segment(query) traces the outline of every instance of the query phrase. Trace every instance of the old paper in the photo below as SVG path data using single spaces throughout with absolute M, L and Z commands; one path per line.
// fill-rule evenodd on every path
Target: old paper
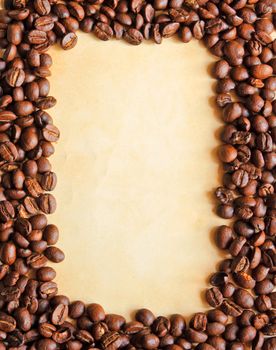
M 82 299 L 88 302 L 98 302 L 103 304 L 107 312 L 121 313 L 128 317 L 132 311 L 140 307 L 149 307 L 157 314 L 168 314 L 180 312 L 186 315 L 207 308 L 202 298 L 202 292 L 207 285 L 207 279 L 221 257 L 212 240 L 214 227 L 222 223 L 214 213 L 213 189 L 220 183 L 216 149 L 218 142 L 216 135 L 220 126 L 219 113 L 214 108 L 212 86 L 214 82 L 210 75 L 210 65 L 214 60 L 204 47 L 196 41 L 186 44 L 173 39 L 166 40 L 159 46 L 151 43 L 133 47 L 120 41 L 102 42 L 87 34 L 80 34 L 77 47 L 68 53 L 56 48 L 51 50 L 54 62 L 51 81 L 51 94 L 58 98 L 58 105 L 50 112 L 61 131 L 61 138 L 56 147 L 56 154 L 52 157 L 53 169 L 58 174 L 58 185 L 55 192 L 58 203 L 57 211 L 49 220 L 60 227 L 60 246 L 66 253 L 66 260 L 57 266 L 59 291 L 73 299 Z

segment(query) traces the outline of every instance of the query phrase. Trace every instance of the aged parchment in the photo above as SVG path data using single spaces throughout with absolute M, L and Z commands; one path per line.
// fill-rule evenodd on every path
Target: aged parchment
M 216 158 L 217 135 L 220 125 L 219 114 L 211 103 L 213 97 L 212 86 L 214 82 L 210 75 L 210 65 L 214 60 L 204 47 L 197 42 L 183 44 L 176 40 L 164 40 L 163 45 L 146 44 L 136 47 L 115 41 L 104 43 L 87 34 L 80 34 L 77 47 L 68 53 L 56 48 L 51 50 L 54 62 L 51 81 L 51 94 L 58 98 L 58 105 L 50 112 L 61 131 L 61 138 L 52 161 L 58 176 L 58 185 L 55 191 L 58 203 L 58 211 L 49 219 L 60 227 L 60 247 L 66 252 L 66 260 L 57 267 L 60 292 L 70 296 L 72 300 L 81 298 L 87 301 L 102 303 L 108 312 L 128 314 L 133 310 L 143 306 L 149 307 L 157 314 L 180 312 L 185 315 L 205 309 L 201 294 L 207 284 L 207 278 L 221 257 L 220 253 L 213 244 L 213 228 L 223 222 L 215 216 L 212 191 L 219 182 L 218 162 Z

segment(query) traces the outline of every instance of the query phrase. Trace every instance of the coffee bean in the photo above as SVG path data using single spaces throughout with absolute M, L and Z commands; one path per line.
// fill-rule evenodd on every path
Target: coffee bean
M 0 330 L 4 332 L 9 333 L 14 331 L 16 327 L 16 321 L 13 317 L 8 315 L 3 312 L 1 312 L 0 315 Z
M 160 316 L 156 318 L 152 325 L 152 330 L 158 337 L 162 337 L 169 333 L 171 326 L 170 320 L 168 318 L 161 316 Z
M 43 194 L 39 197 L 38 198 L 37 203 L 40 209 L 46 214 L 51 214 L 55 212 L 56 208 L 56 201 L 53 195 L 49 194 Z
M 254 341 L 253 340 L 256 336 L 256 329 L 252 326 L 247 326 L 243 328 L 239 331 L 239 338 L 242 342 L 246 343 Z
M 27 116 L 33 113 L 34 109 L 34 108 L 33 104 L 29 101 L 19 101 L 14 104 L 14 110 L 15 114 L 22 117 Z
M 0 143 L 0 157 L 4 160 L 8 162 L 11 162 L 16 160 L 18 156 L 18 152 L 16 146 L 11 142 L 8 141 Z
M 216 63 L 214 69 L 214 74 L 215 78 L 220 79 L 226 78 L 228 75 L 230 71 L 230 67 L 227 61 L 225 60 L 221 60 L 217 62 Z
M 216 241 L 217 245 L 220 249 L 224 249 L 228 248 L 233 239 L 233 232 L 231 228 L 225 225 L 221 226 L 217 229 L 216 237 Z
M 47 338 L 51 338 L 56 330 L 56 327 L 53 325 L 49 323 L 48 323 L 44 322 L 46 323 L 41 323 L 39 326 L 39 333 L 43 336 Z
M 58 263 L 64 260 L 65 257 L 63 252 L 58 248 L 53 246 L 54 247 L 48 247 L 45 251 L 45 255 L 49 260 L 53 262 Z
M 23 70 L 19 68 L 12 68 L 6 72 L 6 80 L 9 85 L 13 87 L 20 87 L 23 83 L 25 79 L 25 74 Z
M 42 339 L 40 340 L 39 340 L 37 345 L 38 347 L 38 349 L 52 350 L 56 350 L 58 348 L 56 342 L 55 342 L 51 339 Z
M 37 13 L 42 16 L 46 15 L 50 13 L 51 7 L 50 2 L 47 0 L 34 0 L 34 7 Z
M 144 349 L 150 350 L 158 348 L 160 341 L 158 337 L 156 335 L 152 334 L 147 334 L 143 336 L 142 336 L 141 340 L 141 344 Z
M 63 304 L 60 304 L 56 306 L 52 314 L 51 320 L 54 325 L 59 325 L 63 324 L 66 319 L 68 315 L 68 306 Z
M 142 40 L 143 40 L 143 36 L 139 30 L 132 28 L 128 30 L 125 33 L 124 37 L 127 42 L 133 45 L 137 45 L 141 44 Z
M 155 319 L 155 317 L 153 313 L 150 310 L 146 309 L 142 309 L 138 310 L 135 316 L 135 319 L 140 322 L 144 324 L 144 325 L 148 327 L 152 325 Z
M 18 326 L 22 331 L 26 332 L 30 330 L 32 326 L 31 316 L 29 312 L 26 308 L 19 308 L 16 310 L 15 317 Z
M 15 45 L 19 45 L 21 43 L 23 35 L 22 31 L 22 27 L 17 23 L 11 23 L 13 24 L 9 24 L 7 30 L 7 40 L 11 43 Z
M 189 27 L 183 26 L 181 30 L 180 28 L 180 35 L 182 42 L 187 43 L 191 41 L 193 36 L 193 35 Z
M 212 323 L 208 323 L 207 326 L 206 333 L 207 331 L 208 336 L 218 336 L 225 332 L 225 326 L 222 324 L 218 322 L 210 322 Z
M 254 279 L 248 274 L 244 272 L 239 272 L 233 275 L 233 276 L 236 283 L 240 286 L 246 289 L 250 289 L 254 288 L 256 283 Z
M 3 264 L 9 265 L 13 265 L 15 263 L 16 259 L 16 246 L 11 242 L 7 242 L 3 244 L 0 257 Z
M 251 69 L 251 74 L 252 74 L 254 78 L 264 80 L 262 79 L 266 79 L 271 76 L 273 71 L 272 72 L 272 67 L 268 65 L 264 64 L 258 64 L 260 65 L 253 66 Z
M 38 197 L 43 193 L 43 189 L 41 187 L 39 183 L 36 179 L 32 178 L 26 178 L 25 181 L 25 186 L 30 195 L 34 197 Z
M 207 315 L 209 321 L 214 322 L 218 322 L 224 324 L 225 326 L 228 320 L 228 319 L 227 315 L 222 312 L 223 311 L 216 309 L 212 309 L 214 310 L 210 310 Z
M 128 335 L 133 335 L 138 333 L 142 331 L 143 331 L 144 327 L 145 326 L 141 323 L 137 321 L 131 321 L 124 324 L 124 332 Z
M 101 339 L 101 345 L 103 349 L 118 349 L 121 345 L 121 339 L 119 333 L 115 332 L 106 332 Z
M 245 309 L 249 309 L 253 307 L 254 303 L 254 299 L 252 295 L 247 291 L 239 288 L 240 289 L 236 289 L 234 293 L 233 298 L 236 303 L 236 304 Z
M 62 38 L 61 45 L 64 50 L 68 50 L 71 49 L 76 46 L 77 42 L 77 37 L 75 33 L 71 32 L 69 32 Z
M 75 319 L 77 319 L 83 315 L 85 311 L 85 306 L 83 302 L 79 301 L 74 301 L 76 302 L 71 303 L 69 307 L 69 317 Z
M 233 41 L 235 40 L 228 42 L 224 45 L 224 54 L 226 55 L 228 62 L 232 65 L 236 66 L 241 64 L 242 63 L 242 59 L 244 55 L 244 49 L 242 45 L 237 41 Z
M 55 278 L 56 274 L 55 270 L 53 268 L 49 267 L 43 267 L 39 269 L 38 270 L 36 275 L 39 281 L 46 282 L 52 281 Z
M 205 313 L 196 313 L 192 318 L 189 323 L 190 327 L 196 330 L 200 331 L 204 331 L 206 330 L 207 322 L 207 317 Z
M 250 265 L 249 260 L 248 258 L 244 256 L 239 256 L 239 255 L 235 258 L 234 258 L 231 266 L 231 270 L 236 273 L 241 272 L 245 272 L 249 269 Z
M 105 318 L 105 314 L 104 310 L 101 305 L 94 303 L 87 306 L 87 313 L 92 322 L 96 322 L 103 321 Z
M 111 27 L 108 24 L 99 22 L 94 27 L 94 32 L 97 37 L 101 40 L 105 41 L 110 40 L 113 35 L 113 31 Z
M 170 334 L 175 337 L 178 337 L 182 335 L 186 327 L 186 323 L 184 317 L 178 314 L 173 314 L 170 318 L 170 323 L 171 325 L 170 330 Z
M 43 136 L 46 141 L 55 142 L 59 139 L 60 134 L 58 129 L 53 125 L 47 124 L 45 127 L 42 131 Z
M 170 23 L 166 25 L 165 25 L 162 30 L 162 35 L 164 38 L 168 38 L 174 35 L 178 30 L 180 26 L 180 24 L 178 23 Z
M 206 342 L 206 341 L 208 337 L 204 332 L 194 330 L 190 328 L 185 333 L 185 337 L 186 335 L 187 340 L 193 343 L 202 343 Z
M 223 297 L 220 291 L 217 287 L 213 287 L 213 288 L 207 290 L 205 295 L 206 297 L 207 302 L 213 307 L 217 307 L 221 305 L 223 301 Z
M 233 317 L 237 317 L 241 315 L 242 311 L 242 308 L 238 306 L 238 305 L 231 301 L 225 301 L 227 300 L 223 301 L 223 302 L 221 306 L 222 311 L 226 314 Z
M 270 280 L 266 278 L 267 279 L 263 279 L 263 280 L 256 283 L 255 289 L 254 289 L 256 294 L 267 294 L 271 293 L 274 289 L 275 286 L 274 285 Z
M 224 144 L 226 145 L 224 145 L 220 146 L 219 152 L 219 156 L 222 162 L 229 163 L 235 160 L 237 156 L 237 151 L 233 146 Z
M 47 36 L 46 32 L 45 32 L 41 30 L 33 30 L 29 32 L 28 37 L 29 43 L 34 45 L 38 45 L 46 43 L 48 39 L 47 40 Z

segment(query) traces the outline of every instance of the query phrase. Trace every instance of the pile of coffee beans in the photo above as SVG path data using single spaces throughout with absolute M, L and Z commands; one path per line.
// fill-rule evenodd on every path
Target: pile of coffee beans
M 276 350 L 276 249 L 275 245 L 276 229 L 276 152 L 276 96 L 276 42 L 273 38 L 276 20 L 276 0 L 79 0 L 71 1 L 49 0 L 6 0 L 6 9 L 0 11 L 0 169 L 1 175 L 0 198 L 0 349 L 39 350 L 79 349 L 126 350 L 154 349 L 175 350 Z M 218 201 L 217 214 L 223 218 L 232 220 L 229 226 L 223 225 L 217 229 L 216 241 L 219 248 L 225 251 L 225 259 L 221 261 L 216 272 L 210 278 L 210 287 L 206 292 L 206 301 L 211 307 L 208 312 L 195 314 L 187 321 L 179 313 L 168 317 L 156 316 L 148 309 L 138 310 L 133 321 L 127 321 L 121 315 L 107 314 L 99 304 L 86 305 L 81 301 L 71 301 L 65 296 L 58 294 L 55 269 L 46 265 L 48 261 L 58 263 L 64 260 L 64 253 L 56 246 L 59 236 L 58 227 L 48 223 L 47 216 L 56 210 L 56 200 L 50 192 L 55 188 L 57 180 L 48 158 L 54 153 L 54 144 L 59 138 L 59 132 L 47 110 L 56 105 L 56 99 L 50 95 L 49 75 L 52 62 L 48 49 L 57 42 L 67 51 L 77 44 L 77 29 L 93 34 L 101 40 L 122 39 L 133 45 L 141 44 L 143 40 L 151 40 L 158 44 L 165 38 L 175 35 L 185 44 L 194 38 L 201 40 L 218 59 L 212 72 L 217 81 L 217 106 L 222 109 L 222 118 L 225 123 L 221 136 L 222 143 L 218 153 L 224 169 L 223 184 L 214 192 Z

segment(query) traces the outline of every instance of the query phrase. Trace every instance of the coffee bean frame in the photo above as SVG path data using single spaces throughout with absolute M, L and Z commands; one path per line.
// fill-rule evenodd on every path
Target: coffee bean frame
M 276 350 L 276 257 L 275 253 L 276 217 L 275 171 L 276 113 L 275 91 L 276 87 L 276 42 L 273 38 L 276 20 L 276 3 L 272 0 L 129 0 L 83 0 L 70 1 L 48 0 L 10 0 L 0 14 L 0 168 L 1 172 L 0 207 L 0 349 L 41 350 L 78 349 L 127 350 L 145 349 L 184 350 Z M 51 192 L 56 186 L 56 175 L 52 170 L 49 158 L 54 152 L 53 143 L 59 139 L 59 132 L 47 110 L 56 105 L 56 99 L 50 95 L 49 77 L 52 60 L 47 52 L 51 46 L 57 43 L 65 50 L 73 48 L 77 42 L 78 29 L 88 33 L 93 32 L 99 40 L 120 39 L 137 46 L 147 39 L 159 45 L 164 38 L 176 36 L 185 44 L 194 38 L 202 41 L 210 52 L 219 59 L 213 66 L 213 75 L 217 79 L 216 100 L 224 122 L 218 156 L 223 165 L 224 173 L 221 186 L 214 192 L 218 201 L 217 214 L 223 218 L 231 219 L 231 224 L 217 227 L 216 245 L 225 252 L 224 259 L 210 279 L 210 286 L 206 291 L 206 301 L 211 307 L 209 311 L 196 313 L 187 321 L 181 314 L 157 317 L 148 309 L 137 310 L 134 320 L 128 321 L 120 315 L 107 314 L 98 303 L 86 305 L 81 301 L 70 301 L 68 297 L 58 294 L 58 285 L 54 282 L 56 271 L 47 265 L 48 260 L 57 263 L 63 261 L 65 255 L 56 245 L 59 235 L 58 227 L 48 223 L 47 216 L 56 210 L 56 201 Z

